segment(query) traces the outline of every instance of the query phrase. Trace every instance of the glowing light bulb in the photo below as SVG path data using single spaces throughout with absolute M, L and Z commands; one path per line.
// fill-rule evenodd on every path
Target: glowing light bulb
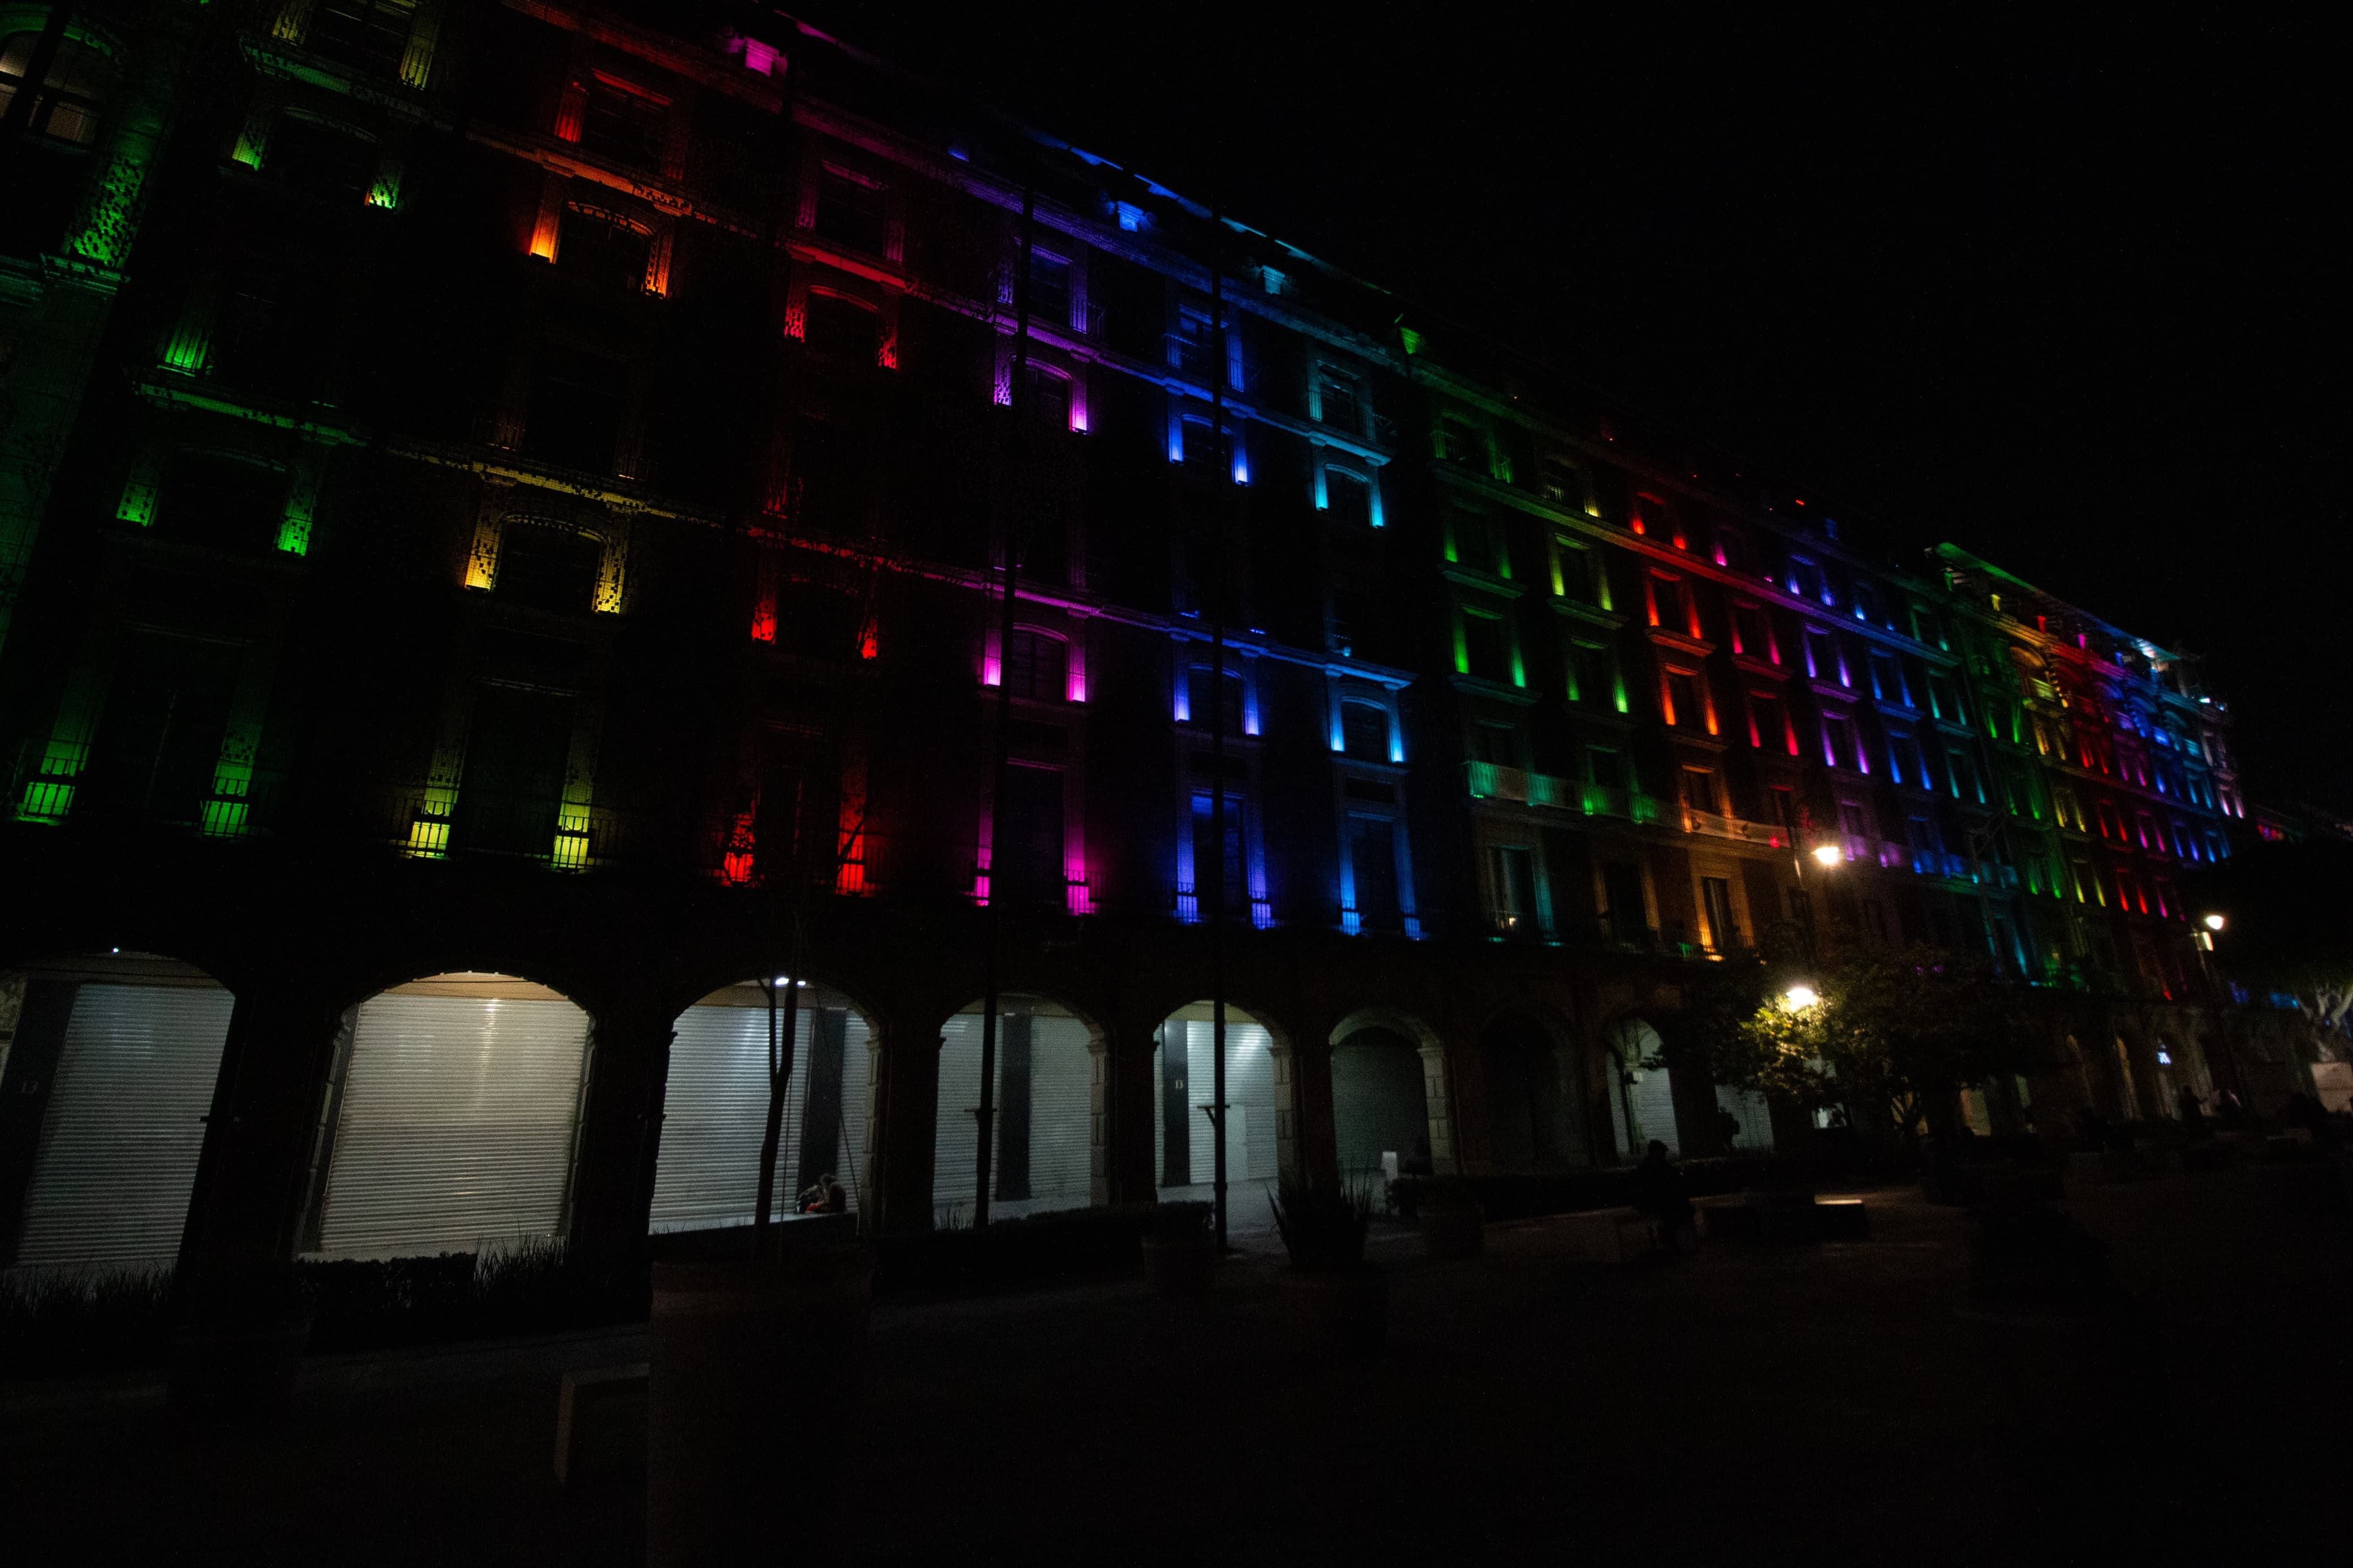
M 1801 984 L 1791 987 L 1784 994 L 1784 1002 L 1791 1010 L 1799 1010 L 1818 1005 L 1820 999 L 1818 993 L 1812 987 Z
M 2224 929 L 2226 922 L 2225 917 L 2218 913 L 2205 915 L 2202 922 L 2209 931 L 2218 932 Z
M 1816 847 L 1812 852 L 1813 858 L 1825 868 L 1840 864 L 1844 858 L 1844 852 L 1838 845 L 1823 844 Z

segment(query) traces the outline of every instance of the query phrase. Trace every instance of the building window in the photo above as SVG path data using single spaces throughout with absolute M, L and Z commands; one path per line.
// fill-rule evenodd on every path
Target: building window
M 1758 749 L 1780 749 L 1796 755 L 1797 748 L 1783 703 L 1776 694 L 1751 690 L 1748 694 L 1750 740 Z
M 1596 553 L 1578 542 L 1557 538 L 1554 542 L 1551 563 L 1553 594 L 1578 603 L 1607 607 L 1602 589 L 1603 578 Z
M 1495 519 L 1485 511 L 1461 507 L 1450 507 L 1446 513 L 1448 560 L 1480 572 L 1508 579 L 1510 574 L 1508 560 Z
M 1681 804 L 1692 810 L 1715 816 L 1722 814 L 1721 782 L 1717 773 L 1710 768 L 1684 766 L 1681 771 Z
M 1683 542 L 1675 515 L 1666 500 L 1645 491 L 1634 497 L 1630 511 L 1629 525 L 1633 532 L 1664 542 L 1672 542 L 1680 548 Z
M 533 358 L 529 407 L 522 448 L 527 455 L 557 465 L 603 473 L 614 467 L 626 396 L 628 371 L 622 362 L 556 343 L 543 343 Z
M 1341 726 L 1344 754 L 1351 759 L 1384 763 L 1390 761 L 1389 720 L 1386 706 L 1352 699 L 1341 703 Z
M 1068 697 L 1068 647 L 1062 638 L 1032 627 L 1021 626 L 1014 629 L 1004 663 L 1003 681 L 1010 696 L 1039 702 L 1062 703 Z
M 1176 331 L 1170 342 L 1171 364 L 1181 373 L 1197 377 L 1208 377 L 1214 361 L 1212 343 L 1215 324 L 1208 311 L 1187 305 L 1179 307 Z
M 1972 755 L 1961 748 L 1947 748 L 1948 785 L 1954 797 L 1968 803 L 1981 805 L 1987 802 Z
M 1873 649 L 1869 654 L 1869 668 L 1874 696 L 1879 701 L 1908 707 L 1913 706 L 1907 684 L 1899 662 L 1894 656 L 1883 650 Z
M 998 840 L 991 845 L 988 884 L 991 900 L 1005 900 L 1017 907 L 1063 910 L 1068 904 L 1065 828 L 1065 783 L 1062 770 L 1018 763 L 1005 769 L 1006 793 L 997 811 Z
M 1848 837 L 1864 839 L 1877 839 L 1877 826 L 1870 807 L 1861 801 L 1842 800 L 1838 803 L 1838 813 L 1841 828 Z
M 562 216 L 557 258 L 558 269 L 596 287 L 637 292 L 645 289 L 649 266 L 649 236 L 641 229 L 617 216 L 575 204 L 567 206 Z
M 1714 716 L 1703 679 L 1698 673 L 1669 668 L 1663 675 L 1664 716 L 1666 723 L 1677 727 L 1715 731 Z
M 1344 910 L 1344 919 L 1352 930 L 1377 932 L 1395 932 L 1402 923 L 1398 862 L 1399 847 L 1396 824 L 1391 819 L 1351 814 L 1348 819 L 1349 868 L 1353 905 Z
M 109 95 L 113 80 L 113 68 L 104 55 L 69 38 L 61 39 L 26 123 L 30 133 L 77 145 L 91 145 L 96 140 L 103 100 Z M 10 36 L 0 47 L 0 114 L 5 114 L 22 88 L 39 35 L 28 31 Z
M 1684 636 L 1696 636 L 1687 586 L 1681 579 L 1653 574 L 1649 580 L 1651 624 L 1663 631 Z
M 1931 672 L 1927 679 L 1932 716 L 1947 722 L 1959 723 L 1966 721 L 1957 687 L 1949 676 L 1939 672 Z M 2038 724 L 2037 732 L 2040 738 L 2042 727 Z
M 1625 711 L 1627 704 L 1618 677 L 1614 655 L 1606 646 L 1589 641 L 1577 640 L 1570 644 L 1568 661 L 1569 700 Z
M 287 474 L 273 466 L 226 455 L 185 451 L 174 457 L 168 464 L 160 500 L 151 522 L 164 537 L 236 553 L 259 554 L 276 548 L 289 489 Z
M 1590 495 L 1587 476 L 1582 468 L 1562 458 L 1547 456 L 1538 466 L 1538 492 L 1544 500 L 1572 511 L 1584 512 L 1588 509 Z
M 501 531 L 495 592 L 496 598 L 558 614 L 586 615 L 594 610 L 601 571 L 602 551 L 599 542 L 570 529 L 543 525 L 521 518 L 510 518 Z
M 1500 767 L 1517 770 L 1524 767 L 1525 748 L 1523 732 L 1514 725 L 1482 720 L 1474 722 L 1472 728 L 1472 749 L 1474 759 Z
M 879 312 L 860 301 L 827 292 L 811 292 L 807 301 L 804 341 L 810 353 L 847 364 L 871 365 L 878 362 L 881 331 Z
M 1731 608 L 1730 623 L 1734 653 L 1767 662 L 1778 664 L 1778 647 L 1771 636 L 1769 623 L 1761 605 L 1736 602 Z
M 1713 950 L 1720 953 L 1732 952 L 1741 942 L 1741 933 L 1735 915 L 1731 887 L 1728 879 L 1703 877 L 1700 880 L 1702 909 L 1708 928 L 1706 935 Z
M 1353 375 L 1325 364 L 1319 369 L 1317 382 L 1318 416 L 1324 423 L 1360 437 L 1364 426 L 1364 408 L 1360 382 Z
M 1194 665 L 1186 673 L 1186 711 L 1179 716 L 1182 721 L 1207 729 L 1217 716 L 1226 735 L 1240 735 L 1249 731 L 1246 681 L 1240 672 L 1229 667 L 1223 675 L 1224 709 L 1221 716 L 1215 715 L 1210 705 L 1210 689 L 1217 674 L 1208 665 Z
M 1834 637 L 1825 630 L 1808 626 L 1803 634 L 1808 676 L 1814 680 L 1847 686 L 1851 684 L 1843 660 Z
M 1060 329 L 1072 325 L 1073 286 L 1072 268 L 1069 260 L 1032 248 L 1030 255 L 1029 309 L 1033 319 Z
M 1912 735 L 1902 731 L 1890 731 L 1887 737 L 1890 758 L 1890 778 L 1894 784 L 1926 788 L 1926 781 L 1916 742 Z
M 303 43 L 309 49 L 360 68 L 389 74 L 396 72 L 405 56 L 417 7 L 416 0 L 322 0 L 312 11 Z
M 1822 600 L 1825 593 L 1825 579 L 1820 566 L 1808 558 L 1793 555 L 1788 558 L 1786 584 L 1788 592 L 1798 597 L 1809 600 Z
M 579 143 L 585 148 L 616 163 L 658 168 L 662 163 L 669 107 L 668 99 L 628 80 L 599 71 L 593 75 L 583 111 Z
M 1365 477 L 1345 469 L 1327 468 L 1324 471 L 1324 510 L 1334 522 L 1350 527 L 1370 527 L 1372 523 L 1372 486 Z
M 1460 673 L 1488 681 L 1508 684 L 1514 682 L 1517 663 L 1508 625 L 1500 614 L 1466 607 L 1457 613 L 1457 668 Z
M 1832 767 L 1852 767 L 1867 772 L 1867 763 L 1861 751 L 1856 727 L 1851 719 L 1843 715 L 1825 714 L 1821 721 L 1825 762 Z
M 880 258 L 887 249 L 888 225 L 885 192 L 878 184 L 828 167 L 820 173 L 810 227 L 820 239 L 845 249 Z
M 1435 449 L 1437 458 L 1442 462 L 1484 468 L 1484 442 L 1476 427 L 1467 419 L 1451 414 L 1440 416 L 1435 427 Z
M 1216 790 L 1198 790 L 1192 794 L 1191 827 L 1195 908 L 1203 918 L 1216 910 L 1220 885 L 1228 914 L 1247 914 L 1253 892 L 1249 883 L 1246 847 L 1250 836 L 1250 804 L 1246 795 L 1229 785 L 1223 797 L 1223 833 L 1219 833 L 1219 801 Z
M 1527 846 L 1490 846 L 1487 852 L 1494 926 L 1501 934 L 1522 936 L 1537 935 L 1540 927 L 1534 849 Z
M 373 142 L 347 130 L 290 112 L 281 117 L 269 137 L 263 173 L 290 187 L 331 201 L 348 201 L 359 199 L 373 184 L 378 153 Z

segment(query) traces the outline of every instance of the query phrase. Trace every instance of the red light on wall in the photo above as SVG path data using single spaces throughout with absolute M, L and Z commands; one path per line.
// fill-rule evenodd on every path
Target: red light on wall
M 752 881 L 754 874 L 754 812 L 747 810 L 737 815 L 731 829 L 723 859 L 722 872 L 723 879 L 733 885 L 744 885 Z

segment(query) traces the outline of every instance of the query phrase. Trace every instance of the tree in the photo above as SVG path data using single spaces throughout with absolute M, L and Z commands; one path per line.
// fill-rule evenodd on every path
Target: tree
M 2226 977 L 2257 992 L 2290 994 L 2321 1037 L 2342 1054 L 2353 1047 L 2353 926 L 2342 892 L 2353 877 L 2353 843 L 2316 836 L 2304 841 L 2253 844 L 2191 885 L 2193 913 L 2220 913 L 2227 922 L 2215 940 L 2214 963 Z
M 2051 1066 L 2050 1031 L 2035 1018 L 2026 987 L 2002 980 L 1989 959 L 1919 946 L 1891 952 L 1849 944 L 1809 977 L 1788 964 L 1749 964 L 1726 976 L 1701 1010 L 1700 1032 L 1714 1078 L 1809 1108 L 1843 1105 L 1857 1126 L 1893 1128 L 1908 1140 L 1948 1129 L 1960 1090 L 2006 1074 L 2031 1074 Z

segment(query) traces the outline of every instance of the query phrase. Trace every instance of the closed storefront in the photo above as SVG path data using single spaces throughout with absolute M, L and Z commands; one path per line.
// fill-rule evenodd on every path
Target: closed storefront
M 382 993 L 355 1009 L 338 1056 L 321 1190 L 306 1249 L 325 1257 L 381 1258 L 480 1250 L 561 1237 L 564 1231 L 588 1037 L 588 1015 L 551 989 L 506 976 L 461 973 L 438 976 Z
M 651 1219 L 656 1231 L 750 1224 L 755 1216 L 759 1153 L 769 1100 L 768 1072 L 771 1019 L 766 988 L 753 981 L 717 992 L 679 1016 L 670 1053 Z M 816 985 L 801 986 L 781 1129 L 772 1213 L 793 1215 L 798 1194 L 829 1176 L 837 1178 L 852 1209 L 861 1203 L 872 1072 L 869 1026 L 841 998 Z M 786 1008 L 780 990 L 773 1018 L 781 1039 Z
M 1045 1002 L 1009 1001 L 999 1021 L 991 1215 L 999 1217 L 1088 1205 L 1092 1194 L 1092 1099 L 1096 1060 L 1086 1024 Z M 975 1201 L 983 1020 L 977 1010 L 953 1016 L 942 1030 L 934 1174 L 934 1219 L 944 1226 L 969 1223 Z
M 1671 1072 L 1662 1066 L 1645 1068 L 1641 1063 L 1657 1058 L 1662 1043 L 1656 1030 L 1637 1018 L 1621 1023 L 1609 1038 L 1610 1066 L 1614 1078 L 1610 1103 L 1613 1130 L 1622 1156 L 1629 1161 L 1640 1159 L 1651 1141 L 1663 1142 L 1671 1155 L 1680 1155 L 1681 1150 Z
M 1208 1107 L 1213 1103 L 1214 1025 L 1208 1005 L 1197 1003 L 1166 1020 L 1155 1058 L 1155 1163 L 1163 1199 L 1212 1197 L 1216 1146 Z M 1279 1168 L 1274 1065 L 1270 1033 L 1239 1009 L 1228 1009 L 1226 1114 L 1229 1227 L 1256 1229 L 1271 1223 L 1262 1189 L 1275 1181 Z
M 43 969 L 22 977 L 5 1083 L 11 1158 L 5 1176 L 16 1204 L 12 1263 L 57 1268 L 137 1268 L 172 1265 L 180 1248 L 233 1007 L 232 994 L 191 966 L 143 956 L 113 955 Z
M 1334 1049 L 1332 1057 L 1332 1091 L 1338 1163 L 1344 1174 L 1381 1171 L 1384 1155 L 1396 1154 L 1401 1167 L 1427 1169 L 1430 1159 L 1427 1096 L 1422 1058 L 1411 1040 L 1385 1030 L 1366 1028 L 1351 1036 Z

